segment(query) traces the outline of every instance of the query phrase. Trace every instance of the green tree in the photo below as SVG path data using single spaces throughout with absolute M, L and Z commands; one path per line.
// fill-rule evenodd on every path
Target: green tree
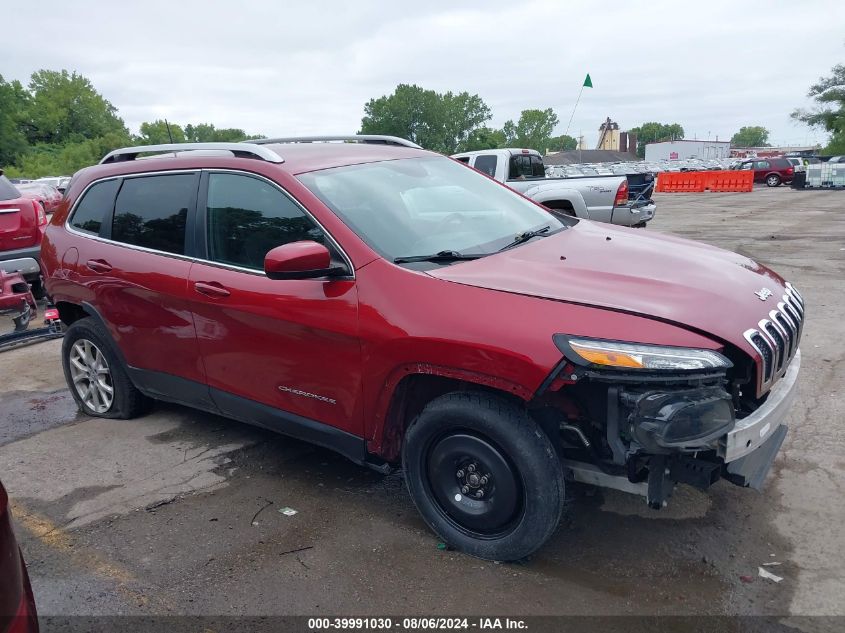
M 684 136 L 684 130 L 682 126 L 676 123 L 670 124 L 664 124 L 657 122 L 646 122 L 639 126 L 629 130 L 629 134 L 637 134 L 637 155 L 642 158 L 645 154 L 645 145 L 650 143 L 657 142 L 682 139 Z
M 28 146 L 24 125 L 25 121 L 29 95 L 19 81 L 6 82 L 0 74 L 0 168 L 15 164 L 26 151 Z
M 491 118 L 490 110 L 480 97 L 464 92 L 456 94 L 449 92 L 442 94 L 415 85 L 399 84 L 392 94 L 369 100 L 364 107 L 365 114 L 362 120 L 360 134 L 385 134 L 406 138 L 428 149 L 448 154 L 463 150 L 474 137 L 474 132 Z
M 837 64 L 832 68 L 831 75 L 827 77 L 821 77 L 818 82 L 812 85 L 806 95 L 816 101 L 816 107 L 811 110 L 797 109 L 790 115 L 795 119 L 813 127 L 824 129 L 831 135 L 828 146 L 822 151 L 827 154 L 845 154 L 845 65 Z
M 122 120 L 118 117 L 116 108 L 98 92 L 94 88 L 89 80 L 76 72 L 43 70 L 33 72 L 29 85 L 30 99 L 27 111 L 28 119 L 25 132 L 30 143 L 64 143 L 96 138 L 111 133 L 128 133 Z
M 550 139 L 548 149 L 555 152 L 565 151 L 569 151 L 577 149 L 578 141 L 573 137 L 564 134 Z
M 534 109 L 523 110 L 516 124 L 510 119 L 505 123 L 502 129 L 508 146 L 533 149 L 545 154 L 546 149 L 550 148 L 552 132 L 559 120 L 551 107 L 544 110 Z
M 184 129 L 184 134 L 186 142 L 237 142 L 254 138 L 260 138 L 260 136 L 248 136 L 244 130 L 236 128 L 216 128 L 213 124 L 205 123 L 201 123 L 196 125 L 191 124 L 187 124 Z
M 479 127 L 471 132 L 464 145 L 463 151 L 473 151 L 502 148 L 506 146 L 506 139 L 504 133 L 500 130 L 493 129 L 488 127 Z
M 731 139 L 731 144 L 736 147 L 765 147 L 769 146 L 768 140 L 769 132 L 765 127 L 759 126 L 743 126 Z
M 145 122 L 140 125 L 140 134 L 135 139 L 137 144 L 141 145 L 162 144 L 166 144 L 171 142 L 171 136 L 173 143 L 181 143 L 186 142 L 186 137 L 184 131 L 178 124 L 166 122 L 161 119 L 150 122 Z

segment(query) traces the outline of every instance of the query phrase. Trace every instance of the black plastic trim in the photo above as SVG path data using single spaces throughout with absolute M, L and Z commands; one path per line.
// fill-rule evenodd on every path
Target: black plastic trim
M 356 463 L 366 465 L 384 472 L 384 468 L 367 451 L 365 439 L 327 424 L 298 415 L 184 378 L 162 372 L 128 367 L 128 373 L 136 387 L 146 395 L 156 399 L 196 408 L 241 422 L 260 427 L 336 451 Z
M 366 464 L 368 455 L 365 439 L 332 426 L 232 394 L 212 387 L 209 391 L 213 400 L 217 405 L 222 415 L 250 424 L 258 426 L 336 451 L 357 464 Z
M 103 334 L 107 337 L 119 359 L 125 368 L 129 367 L 120 347 L 114 339 L 110 330 L 107 325 L 105 320 L 96 308 L 91 303 L 83 301 L 81 305 L 84 312 L 90 317 L 97 321 Z
M 213 413 L 219 413 L 220 411 L 212 399 L 207 385 L 177 376 L 161 372 L 131 367 L 127 367 L 127 371 L 133 383 L 141 392 L 150 397 L 156 399 L 196 408 Z

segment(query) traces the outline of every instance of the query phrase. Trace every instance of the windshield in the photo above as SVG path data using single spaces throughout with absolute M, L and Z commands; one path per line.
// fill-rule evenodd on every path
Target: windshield
M 519 234 L 549 226 L 546 235 L 569 226 L 552 214 L 475 171 L 444 157 L 393 160 L 330 169 L 298 175 L 299 180 L 331 209 L 369 245 L 387 259 L 448 251 L 464 254 L 488 254 L 511 243 Z

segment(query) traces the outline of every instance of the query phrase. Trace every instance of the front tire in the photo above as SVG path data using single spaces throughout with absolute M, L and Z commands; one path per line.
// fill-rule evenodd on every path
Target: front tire
M 147 412 L 151 403 L 131 382 L 111 342 L 91 317 L 81 319 L 70 325 L 63 339 L 62 352 L 62 363 L 65 376 L 71 394 L 82 412 L 90 416 L 117 419 L 129 419 Z
M 403 446 L 403 458 L 407 486 L 416 506 L 426 522 L 443 540 L 465 553 L 487 560 L 514 561 L 527 557 L 543 545 L 558 526 L 564 502 L 564 480 L 560 462 L 551 440 L 522 408 L 501 397 L 485 393 L 455 392 L 437 398 L 429 403 L 408 429 Z
M 770 174 L 766 179 L 767 186 L 772 187 L 778 187 L 781 183 L 781 179 L 778 175 L 774 174 Z

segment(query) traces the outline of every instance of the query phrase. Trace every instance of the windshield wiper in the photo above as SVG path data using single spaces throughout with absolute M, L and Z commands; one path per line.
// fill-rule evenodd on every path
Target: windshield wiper
M 546 237 L 543 235 L 549 232 L 551 226 L 547 225 L 543 227 L 532 231 L 527 231 L 516 236 L 516 238 L 510 243 L 499 249 L 499 252 L 506 250 L 526 242 L 535 237 L 540 236 Z
M 393 259 L 394 263 L 408 263 L 429 261 L 438 263 L 443 262 L 447 262 L 469 260 L 477 259 L 484 256 L 483 254 L 464 254 L 451 250 L 444 250 L 435 254 L 399 257 Z

